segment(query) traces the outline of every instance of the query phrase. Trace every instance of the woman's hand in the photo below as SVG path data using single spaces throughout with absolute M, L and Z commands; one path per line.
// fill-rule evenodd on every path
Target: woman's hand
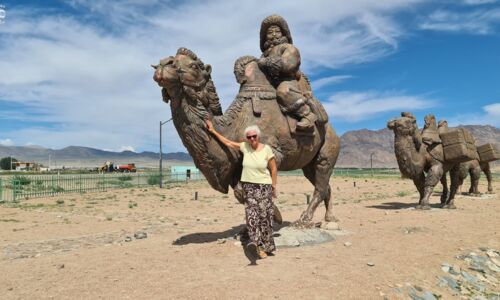
M 215 131 L 213 127 L 213 125 L 211 120 L 207 119 L 206 122 L 206 127 L 209 132 L 213 133 Z
M 272 189 L 272 196 L 273 198 L 277 198 L 277 191 L 276 187 L 273 186 Z

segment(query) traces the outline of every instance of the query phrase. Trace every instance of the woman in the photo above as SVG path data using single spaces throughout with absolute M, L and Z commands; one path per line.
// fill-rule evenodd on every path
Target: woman
M 223 136 L 215 130 L 211 121 L 206 121 L 208 131 L 212 134 L 226 146 L 231 148 L 240 150 L 243 154 L 243 168 L 240 182 L 241 181 L 244 193 L 244 201 L 247 227 L 250 240 L 247 247 L 255 256 L 262 259 L 275 250 L 275 246 L 273 236 L 273 221 L 274 209 L 272 198 L 276 198 L 277 170 L 275 158 L 270 146 L 260 143 L 260 129 L 255 125 L 247 127 L 244 132 L 248 142 L 235 142 L 228 139 Z

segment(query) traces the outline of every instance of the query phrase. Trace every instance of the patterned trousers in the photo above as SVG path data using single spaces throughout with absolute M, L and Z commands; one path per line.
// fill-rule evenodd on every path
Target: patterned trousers
M 250 242 L 254 243 L 260 247 L 264 251 L 269 253 L 276 249 L 273 237 L 273 222 L 274 208 L 272 198 L 272 184 L 262 184 L 243 182 L 242 183 L 244 194 L 244 200 L 246 221 Z

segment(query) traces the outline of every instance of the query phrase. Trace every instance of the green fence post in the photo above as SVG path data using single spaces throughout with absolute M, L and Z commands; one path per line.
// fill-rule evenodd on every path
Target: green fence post
M 13 202 L 16 202 L 17 192 L 17 179 L 16 181 L 13 177 L 12 179 L 12 198 Z
M 0 201 L 4 200 L 3 197 L 3 182 L 1 178 L 0 179 Z

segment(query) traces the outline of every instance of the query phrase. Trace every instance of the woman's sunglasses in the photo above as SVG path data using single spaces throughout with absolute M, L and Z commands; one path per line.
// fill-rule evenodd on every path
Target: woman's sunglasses
M 249 140 L 252 139 L 256 139 L 257 137 L 257 135 L 249 135 L 251 136 L 247 136 L 245 137 Z

